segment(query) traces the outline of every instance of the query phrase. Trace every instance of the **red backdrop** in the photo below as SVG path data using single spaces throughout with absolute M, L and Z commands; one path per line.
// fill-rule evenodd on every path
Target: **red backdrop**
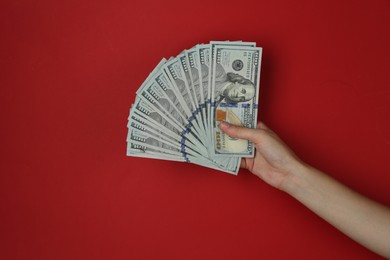
M 190 164 L 126 157 L 127 116 L 136 90 L 161 58 L 176 55 L 185 48 L 212 40 L 233 40 L 256 41 L 263 49 L 260 101 L 260 118 L 278 133 L 301 158 L 358 191 L 390 206 L 390 125 L 389 121 L 390 103 L 389 77 L 390 59 L 390 2 L 386 0 L 358 1 L 331 0 L 327 1 L 211 1 L 89 1 L 81 0 L 59 1 L 21 1 L 7 0 L 0 3 L 1 48 L 0 57 L 1 175 L 0 259 L 261 259 L 297 257 L 319 259 L 375 259 L 380 258 L 340 233 L 289 196 L 268 186 L 250 173 L 242 170 L 237 177 Z

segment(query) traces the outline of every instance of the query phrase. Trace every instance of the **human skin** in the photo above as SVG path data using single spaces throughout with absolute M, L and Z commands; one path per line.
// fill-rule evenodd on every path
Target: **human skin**
M 242 158 L 241 167 L 248 170 L 272 186 L 289 194 L 336 228 L 360 244 L 386 258 L 390 258 L 390 212 L 389 208 L 363 196 L 300 160 L 288 146 L 270 129 L 264 123 L 259 123 L 256 129 L 245 128 L 231 125 L 224 122 L 220 124 L 220 129 L 230 136 L 237 138 L 249 140 L 254 143 L 256 150 L 254 158 Z

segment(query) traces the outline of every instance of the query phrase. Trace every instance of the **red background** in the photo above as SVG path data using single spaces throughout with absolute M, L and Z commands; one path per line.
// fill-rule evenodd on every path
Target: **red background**
M 386 0 L 358 1 L 281 1 L 137 1 L 114 0 L 110 1 L 21 1 L 9 0 L 1 2 L 0 15 L 1 26 L 0 57 L 1 178 L 0 259 L 281 259 L 292 258 L 341 259 L 374 259 L 381 258 L 343 235 L 286 194 L 268 186 L 250 173 L 242 170 L 237 177 L 190 164 L 126 157 L 127 116 L 136 90 L 161 58 L 176 55 L 185 48 L 212 40 L 233 40 L 256 41 L 263 49 L 260 102 L 260 118 L 281 136 L 301 158 L 356 190 L 390 206 L 390 122 L 390 73 L 390 2 Z

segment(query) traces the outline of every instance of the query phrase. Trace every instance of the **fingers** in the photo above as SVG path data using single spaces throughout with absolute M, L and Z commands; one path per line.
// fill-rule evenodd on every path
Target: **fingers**
M 269 130 L 271 130 L 262 122 L 258 122 L 257 127 L 258 129 Z
M 268 133 L 276 137 L 278 136 L 267 126 L 262 122 L 258 122 L 257 127 L 257 129 L 263 130 Z
M 241 159 L 240 168 L 247 169 L 247 166 L 245 158 L 243 158 Z
M 236 137 L 236 138 L 249 140 L 255 143 L 257 139 L 259 134 L 259 130 L 258 129 L 248 128 L 231 125 L 225 122 L 221 122 L 219 126 L 221 130 L 227 134 L 232 137 Z

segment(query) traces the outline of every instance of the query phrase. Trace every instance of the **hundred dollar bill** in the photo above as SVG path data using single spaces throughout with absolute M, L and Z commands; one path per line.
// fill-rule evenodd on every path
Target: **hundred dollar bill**
M 212 81 L 213 75 L 214 70 L 213 72 L 214 65 L 216 61 L 215 48 L 218 46 L 228 46 L 245 47 L 243 46 L 252 47 L 256 47 L 256 43 L 254 42 L 231 41 L 230 41 L 211 41 L 209 45 L 209 53 L 208 51 L 209 59 L 209 76 L 208 74 L 209 80 L 208 88 L 207 94 L 208 92 L 208 96 L 207 98 L 209 102 L 207 104 L 206 108 L 208 112 L 209 116 L 208 120 L 210 141 L 212 142 L 214 117 L 212 116 L 213 92 L 212 94 L 213 90 L 212 91 L 213 85 Z
M 198 152 L 203 156 L 207 156 L 207 149 L 201 144 L 199 140 L 192 135 L 184 136 L 184 134 L 186 131 L 182 126 L 178 125 L 173 121 L 165 114 L 162 111 L 154 109 L 149 103 L 140 98 L 137 98 L 133 107 L 134 111 L 134 114 L 144 117 L 147 121 L 151 122 L 155 125 L 157 129 L 161 129 L 163 131 L 170 132 L 176 135 L 181 136 L 181 142 L 184 148 L 189 141 L 195 145 Z
M 245 46 L 250 47 L 256 47 L 256 43 L 254 42 L 231 41 L 230 41 L 211 41 L 209 45 L 210 47 L 208 55 L 209 55 L 209 61 L 210 65 L 209 66 L 209 81 L 210 83 L 213 77 L 213 70 L 215 62 L 215 47 L 220 46 L 232 46 L 241 47 Z M 208 85 L 209 87 L 207 94 L 208 92 L 208 99 L 209 101 L 207 107 L 208 113 L 211 114 L 212 94 L 212 82 Z M 214 119 L 214 118 L 210 116 L 209 119 L 209 126 L 210 134 L 211 136 L 211 131 Z
M 210 44 L 202 44 L 197 46 L 198 57 L 200 66 L 200 81 L 199 81 L 201 88 L 203 91 L 204 102 L 201 106 L 202 112 L 205 116 L 204 119 L 204 123 L 206 132 L 206 136 L 209 144 L 212 144 L 210 125 L 211 120 L 210 119 L 210 113 L 208 108 L 211 101 L 209 92 L 210 90 L 210 86 L 209 82 L 210 78 Z M 212 155 L 211 147 L 209 149 Z
M 175 107 L 178 114 L 181 118 L 183 118 L 186 123 L 184 126 L 185 131 L 184 132 L 194 136 L 196 138 L 202 143 L 201 138 L 200 130 L 193 123 L 193 119 L 194 119 L 188 109 L 187 104 L 185 104 L 181 96 L 173 86 L 165 71 L 163 71 L 156 74 L 155 80 L 159 86 L 161 91 L 165 93 L 164 94 L 170 101 L 174 108 Z M 172 60 L 174 59 L 169 59 Z
M 193 56 L 198 60 L 194 63 L 199 63 L 199 78 L 200 76 L 199 85 L 203 92 L 203 96 L 204 104 L 205 105 L 211 100 L 208 100 L 209 84 L 209 77 L 210 57 L 209 53 L 210 49 L 210 45 L 208 44 L 201 44 L 196 47 L 197 53 L 198 54 Z
M 160 93 L 166 93 L 160 89 L 160 85 L 157 83 L 156 79 L 162 72 L 162 66 L 166 63 L 166 59 L 162 59 L 153 71 L 149 75 L 146 80 L 142 83 L 141 87 L 136 91 L 137 96 L 146 98 L 156 109 L 164 112 L 173 119 L 180 125 L 185 125 L 185 121 L 183 117 L 179 116 L 181 114 L 179 108 L 169 100 Z
M 168 136 L 164 136 L 164 132 L 160 132 L 152 127 L 144 127 L 146 126 L 145 122 L 139 124 L 142 120 L 137 119 L 134 115 L 134 111 L 131 111 L 131 115 L 128 126 L 129 130 L 127 140 L 128 144 L 127 151 L 128 156 L 151 158 L 186 162 L 190 162 L 196 164 L 206 167 L 222 171 L 232 174 L 237 174 L 239 166 L 239 161 L 233 163 L 230 161 L 226 163 L 225 162 L 221 163 L 213 161 L 205 157 L 200 156 L 195 152 L 191 150 L 187 150 L 188 153 L 183 152 L 181 144 L 173 142 Z
M 134 146 L 137 146 L 147 152 L 156 155 L 160 154 L 162 158 L 166 157 L 170 158 L 174 158 L 178 159 L 180 155 L 180 147 L 175 146 L 168 142 L 162 140 L 155 136 L 149 134 L 145 131 L 130 127 L 129 132 L 129 143 Z M 183 161 L 194 163 L 203 166 L 219 170 L 222 170 L 236 175 L 237 166 L 230 163 L 226 166 L 221 166 L 216 164 L 205 158 L 198 157 L 191 154 L 187 154 L 186 157 L 183 157 Z
M 164 156 L 164 157 L 158 154 L 153 154 L 146 151 L 148 149 L 141 145 L 131 144 L 133 143 L 128 143 L 126 156 L 145 158 L 156 159 L 172 161 L 181 162 L 183 161 L 181 157 L 169 156 Z
M 207 158 L 204 152 L 200 151 L 199 144 L 195 145 L 189 140 L 182 137 L 175 127 L 174 127 L 162 117 L 158 114 L 141 99 L 137 99 L 130 112 L 128 127 L 129 129 L 129 134 L 127 140 L 130 144 L 134 145 L 135 140 L 130 139 L 131 128 L 135 128 L 143 132 L 143 134 L 151 136 L 152 138 L 147 140 L 151 141 L 155 139 L 164 141 L 179 149 L 183 156 L 184 161 L 194 161 L 195 158 L 203 160 L 203 165 L 207 164 L 211 164 L 218 167 L 220 170 L 229 171 L 232 173 L 237 172 L 240 162 L 234 158 Z M 166 152 L 164 152 L 158 148 L 163 146 L 159 146 L 157 147 L 153 147 L 153 153 L 160 152 L 166 156 Z M 150 153 L 152 147 L 148 145 L 148 153 Z M 139 145 L 141 144 L 137 143 L 135 144 Z
M 170 81 L 173 88 L 172 89 L 176 92 L 176 96 L 180 103 L 184 111 L 187 116 L 189 121 L 195 129 L 199 134 L 202 141 L 204 142 L 205 138 L 199 124 L 196 120 L 196 115 L 198 112 L 193 96 L 193 92 L 191 91 L 186 78 L 185 73 L 181 65 L 181 61 L 185 59 L 185 55 L 183 53 L 177 57 L 167 62 L 164 66 L 164 70 L 166 74 Z
M 207 129 L 207 125 L 205 123 L 206 118 L 205 107 L 205 100 L 201 74 L 200 61 L 198 49 L 198 46 L 197 46 L 185 52 L 186 54 L 189 66 L 190 74 L 189 73 L 192 84 L 192 88 L 193 87 L 195 91 L 196 101 L 198 105 L 198 110 L 201 112 L 198 114 L 200 118 L 199 121 L 203 122 L 202 123 L 201 127 L 205 130 Z M 206 134 L 206 131 L 203 132 Z
M 173 144 L 170 142 L 164 140 L 155 135 L 151 134 L 145 129 L 135 128 L 132 123 L 129 129 L 128 143 L 138 145 L 142 145 L 142 146 L 154 151 L 154 154 L 159 154 L 159 153 L 163 154 L 162 156 L 168 155 L 169 156 L 174 156 L 178 157 L 182 155 L 183 161 L 191 162 L 198 161 L 202 161 L 207 164 L 211 164 L 208 159 L 199 157 L 193 153 L 188 153 L 184 155 L 180 145 L 178 144 Z
M 159 139 L 168 142 L 172 145 L 176 147 L 180 147 L 181 153 L 192 154 L 195 156 L 200 156 L 202 155 L 198 152 L 198 148 L 190 142 L 183 142 L 184 139 L 180 136 L 172 132 L 166 131 L 162 131 L 159 126 L 150 122 L 145 118 L 141 115 L 137 114 L 132 108 L 130 115 L 128 124 L 128 128 L 135 128 Z M 130 141 L 129 135 L 126 141 Z M 129 132 L 130 134 L 130 129 Z
M 143 145 L 144 146 L 169 155 L 180 156 L 182 155 L 182 153 L 179 149 L 168 142 L 164 141 L 159 138 L 155 136 L 148 135 L 145 131 L 140 130 L 136 128 L 130 127 L 129 129 L 129 133 L 128 142 L 135 144 Z
M 185 51 L 186 56 L 186 60 L 188 64 L 188 71 L 189 71 L 188 75 L 190 79 L 190 83 L 192 88 L 193 88 L 195 102 L 198 108 L 204 103 L 204 95 L 203 91 L 202 86 L 200 83 L 200 67 L 198 54 L 196 46 L 188 50 Z
M 215 59 L 212 69 L 211 86 L 211 104 L 212 126 L 211 132 L 214 155 L 222 155 L 236 157 L 254 157 L 254 146 L 252 142 L 245 140 L 230 137 L 222 132 L 219 128 L 220 122 L 225 121 L 231 124 L 252 128 L 256 128 L 257 118 L 258 98 L 260 82 L 260 73 L 262 48 L 240 46 L 242 47 L 230 46 L 221 46 L 217 45 L 214 47 Z
M 194 108 L 193 114 L 197 123 L 199 125 L 203 140 L 203 144 L 207 142 L 206 137 L 206 133 L 205 128 L 203 124 L 202 118 L 202 114 L 200 106 L 201 99 L 199 85 L 194 85 L 194 76 L 198 75 L 193 72 L 194 67 L 193 64 L 191 65 L 189 57 L 188 52 L 193 53 L 195 53 L 196 47 L 194 47 L 188 51 L 186 50 L 184 51 L 184 55 L 181 55 L 178 57 L 179 59 L 182 71 L 185 77 L 184 78 L 185 83 L 189 86 L 189 89 L 192 96 L 192 100 L 194 101 Z
M 186 128 L 189 123 L 182 115 L 182 114 L 178 108 L 172 101 L 172 99 L 174 100 L 176 96 L 173 95 L 170 100 L 166 94 L 169 93 L 167 88 L 163 88 L 164 85 L 159 85 L 153 76 L 152 78 L 144 82 L 140 88 L 137 92 L 137 97 L 143 101 L 150 106 L 154 108 L 154 110 L 161 114 L 170 119 L 173 124 L 182 130 L 182 137 L 188 139 L 195 140 L 193 139 L 199 140 L 191 135 L 195 134 L 191 129 L 187 130 Z M 194 149 L 197 150 L 198 148 Z

